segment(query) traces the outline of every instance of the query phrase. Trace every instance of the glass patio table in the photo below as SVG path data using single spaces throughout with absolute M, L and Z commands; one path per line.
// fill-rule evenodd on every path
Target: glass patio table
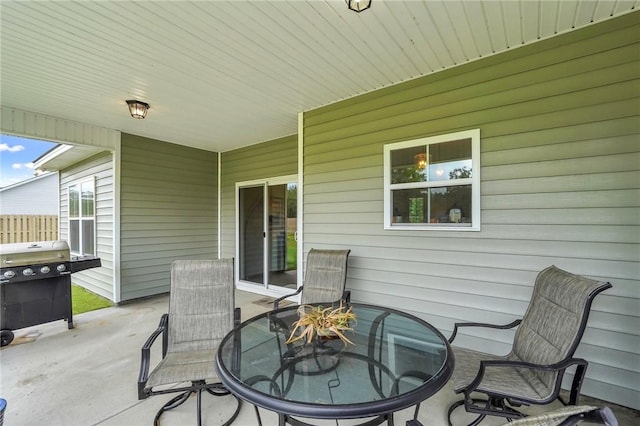
M 259 315 L 244 322 L 226 336 L 220 344 L 216 360 L 221 381 L 235 395 L 257 406 L 276 412 L 279 417 L 279 424 L 307 425 L 301 418 L 326 419 L 357 419 L 372 418 L 361 424 L 369 426 L 384 423 L 393 424 L 393 413 L 421 403 L 442 388 L 451 376 L 454 366 L 453 354 L 447 341 L 439 331 L 425 321 L 404 312 L 380 306 L 351 303 L 356 318 L 352 331 L 346 331 L 345 336 L 354 343 L 345 345 L 340 339 L 316 338 L 311 344 L 301 340 L 286 344 L 292 325 L 298 318 L 297 306 L 291 306 Z

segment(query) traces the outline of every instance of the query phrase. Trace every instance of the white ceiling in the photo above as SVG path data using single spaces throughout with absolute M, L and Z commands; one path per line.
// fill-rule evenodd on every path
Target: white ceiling
M 640 0 L 583 0 L 429 1 L 373 0 L 371 9 L 358 14 L 347 9 L 343 0 L 261 1 L 95 1 L 64 2 L 0 1 L 1 35 L 1 105 L 21 109 L 213 151 L 223 151 L 297 133 L 297 113 L 407 80 L 419 77 L 637 10 Z M 129 117 L 125 99 L 140 99 L 152 105 L 145 121 Z

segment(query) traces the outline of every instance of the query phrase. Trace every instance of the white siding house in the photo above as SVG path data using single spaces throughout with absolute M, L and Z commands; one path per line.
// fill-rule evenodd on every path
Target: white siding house
M 0 188 L 0 215 L 58 215 L 59 204 L 58 199 L 58 173 L 47 173 L 6 187 Z
M 114 265 L 114 174 L 113 157 L 111 153 L 107 151 L 93 156 L 60 171 L 60 238 L 69 241 L 70 237 L 69 199 L 70 187 L 81 183 L 90 182 L 94 188 L 95 198 L 93 220 L 93 238 L 95 245 L 93 254 L 100 257 L 102 267 L 89 269 L 72 275 L 73 284 L 80 285 L 98 294 L 111 300 L 115 300 L 116 296 Z

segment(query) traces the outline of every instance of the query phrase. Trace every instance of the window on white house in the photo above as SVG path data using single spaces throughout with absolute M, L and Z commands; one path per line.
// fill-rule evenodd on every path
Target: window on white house
M 385 210 L 384 229 L 393 229 L 480 230 L 480 129 L 466 131 L 384 145 L 384 206 Z
M 95 186 L 94 179 L 73 184 L 69 186 L 69 242 L 71 252 L 78 255 L 95 255 L 96 250 L 95 204 Z

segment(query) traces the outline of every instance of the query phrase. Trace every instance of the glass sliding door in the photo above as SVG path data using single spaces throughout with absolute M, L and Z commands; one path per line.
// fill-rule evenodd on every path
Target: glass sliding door
M 297 285 L 297 185 L 295 176 L 238 185 L 238 255 L 239 277 L 241 281 L 259 285 L 268 294 L 270 289 L 274 291 L 274 295 L 278 293 L 277 288 L 295 289 Z
M 264 208 L 265 204 L 264 199 L 264 186 L 257 186 L 240 188 L 238 196 L 239 204 L 238 209 L 239 237 L 239 279 L 245 281 L 261 283 L 264 281 Z
M 296 220 L 297 187 L 296 183 L 268 185 L 269 202 L 268 247 L 269 254 L 267 262 L 269 267 L 268 284 L 276 286 L 287 287 L 294 289 L 297 287 L 297 263 Z

